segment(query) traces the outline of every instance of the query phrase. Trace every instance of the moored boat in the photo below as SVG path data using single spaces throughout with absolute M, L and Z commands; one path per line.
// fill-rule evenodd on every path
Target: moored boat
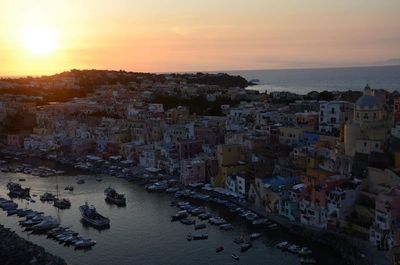
M 84 239 L 77 241 L 74 245 L 76 249 L 84 248 L 88 248 L 94 246 L 96 243 L 96 241 L 91 239 Z
M 66 209 L 71 207 L 71 203 L 68 199 L 64 198 L 60 199 L 55 199 L 54 202 L 53 206 L 58 208 L 61 209 Z
M 98 213 L 93 205 L 89 206 L 87 202 L 85 204 L 79 207 L 80 212 L 83 220 L 92 226 L 98 228 L 108 227 L 110 225 L 110 221 L 109 218 L 107 218 Z
M 289 245 L 290 244 L 286 241 L 282 241 L 284 242 L 281 242 L 275 245 L 277 248 L 282 249 L 282 250 L 287 249 L 287 248 Z
M 231 256 L 234 260 L 239 260 L 240 259 L 239 255 L 235 254 L 234 252 Z
M 261 234 L 259 233 L 254 233 L 250 234 L 250 239 L 253 240 L 254 240 L 261 237 Z
M 224 247 L 222 246 L 220 246 L 216 248 L 216 253 L 222 252 L 224 249 Z
M 205 229 L 206 228 L 206 224 L 202 223 L 198 224 L 195 225 L 195 230 Z
M 307 247 L 303 247 L 299 250 L 298 255 L 301 256 L 307 256 L 312 254 L 312 250 Z
M 7 187 L 9 191 L 8 195 L 13 198 L 13 197 L 20 198 L 25 198 L 30 197 L 30 188 L 22 188 L 22 186 L 20 184 L 12 182 L 7 183 Z
M 244 252 L 248 250 L 252 247 L 252 244 L 250 242 L 246 242 L 246 243 L 241 244 L 240 249 L 241 252 Z
M 69 185 L 65 187 L 65 190 L 72 191 L 74 190 L 74 187 L 70 185 Z
M 126 199 L 124 194 L 120 194 L 116 192 L 116 190 L 110 187 L 107 187 L 104 192 L 106 196 L 105 200 L 108 202 L 113 203 L 119 206 L 125 206 L 126 204 Z
M 203 240 L 208 239 L 208 234 L 195 234 L 194 236 L 193 234 L 193 239 L 196 240 Z

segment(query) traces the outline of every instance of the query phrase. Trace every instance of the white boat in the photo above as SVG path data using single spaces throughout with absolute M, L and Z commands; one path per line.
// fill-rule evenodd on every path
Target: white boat
M 288 247 L 289 243 L 286 241 L 282 241 L 284 242 L 281 242 L 275 245 L 277 248 L 281 249 L 285 249 Z
M 301 256 L 307 256 L 312 254 L 312 250 L 307 247 L 303 247 L 299 250 L 298 255 Z
M 239 260 L 240 259 L 239 255 L 238 255 L 234 253 L 231 255 L 234 260 Z
M 96 241 L 91 239 L 83 239 L 79 241 L 78 241 L 74 244 L 75 248 L 87 248 L 95 245 L 96 243 Z
M 298 254 L 301 248 L 300 247 L 300 246 L 294 244 L 292 245 L 291 245 L 287 248 L 288 252 L 295 254 Z
M 261 234 L 259 233 L 253 233 L 251 234 L 250 235 L 250 239 L 253 240 L 257 239 L 257 238 L 261 237 Z
M 49 216 L 48 217 L 44 217 L 42 221 L 40 223 L 33 226 L 32 225 L 32 230 L 35 232 L 41 232 L 49 230 L 55 228 L 59 226 L 59 222 L 53 218 Z

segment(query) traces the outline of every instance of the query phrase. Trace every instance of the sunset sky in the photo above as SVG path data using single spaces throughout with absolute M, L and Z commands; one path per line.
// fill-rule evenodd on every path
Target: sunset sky
M 144 1 L 130 0 L 0 0 L 0 75 L 50 74 L 74 68 L 118 69 L 155 72 L 176 71 L 199 71 L 247 69 L 302 68 L 359 65 L 384 64 L 389 60 L 400 59 L 400 0 L 204 0 L 200 1 L 184 0 L 148 0 Z

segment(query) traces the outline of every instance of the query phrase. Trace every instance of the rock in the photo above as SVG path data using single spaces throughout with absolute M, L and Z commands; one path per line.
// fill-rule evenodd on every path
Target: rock
M 67 265 L 67 263 L 62 259 L 51 254 L 46 252 L 44 248 L 34 244 L 20 237 L 13 231 L 0 225 L 0 250 L 1 264 L 5 265 Z

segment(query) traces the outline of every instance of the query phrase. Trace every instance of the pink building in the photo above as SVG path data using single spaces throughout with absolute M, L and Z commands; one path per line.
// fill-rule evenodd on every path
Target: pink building
M 181 177 L 180 179 L 182 184 L 187 185 L 194 183 L 203 182 L 205 182 L 206 178 L 206 173 L 205 162 L 201 159 L 189 159 L 185 160 L 181 160 Z
M 16 146 L 20 147 L 23 146 L 24 142 L 24 136 L 20 134 L 11 134 L 7 135 L 7 144 L 10 146 Z

